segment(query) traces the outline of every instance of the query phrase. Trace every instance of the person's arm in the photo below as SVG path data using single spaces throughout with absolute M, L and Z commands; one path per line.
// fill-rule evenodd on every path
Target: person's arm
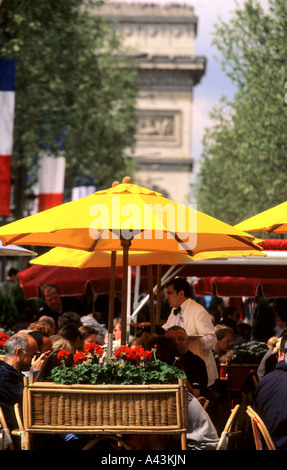
M 210 350 L 216 343 L 217 342 L 215 333 L 215 329 L 213 324 L 208 313 L 205 309 L 202 309 L 197 312 L 196 317 L 196 324 L 197 334 L 202 335 L 201 342 L 203 351 L 204 350 Z
M 133 322 L 132 325 L 133 326 L 141 328 L 143 328 L 147 326 L 149 326 L 152 324 L 149 322 Z

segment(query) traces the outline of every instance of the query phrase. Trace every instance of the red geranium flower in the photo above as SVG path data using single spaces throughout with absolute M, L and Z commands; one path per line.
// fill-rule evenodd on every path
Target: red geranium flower
M 63 350 L 60 350 L 57 354 L 57 358 L 60 362 L 66 358 L 70 356 L 71 353 L 67 350 L 61 349 Z
M 4 346 L 8 339 L 9 339 L 9 335 L 5 334 L 7 333 L 1 332 L 0 333 L 0 346 Z
M 115 351 L 114 356 L 117 357 L 124 358 L 127 360 L 138 362 L 146 360 L 151 360 L 152 356 L 152 352 L 144 349 L 141 345 L 139 345 L 134 347 L 122 346 Z
M 87 343 L 85 347 L 84 346 L 84 351 L 87 355 L 89 353 L 94 354 L 100 356 L 102 356 L 104 352 L 104 349 L 98 344 L 94 342 L 90 342 L 92 343 Z
M 80 351 L 75 354 L 74 354 L 73 358 L 75 363 L 77 363 L 81 361 L 86 361 L 87 359 L 87 357 L 84 352 Z

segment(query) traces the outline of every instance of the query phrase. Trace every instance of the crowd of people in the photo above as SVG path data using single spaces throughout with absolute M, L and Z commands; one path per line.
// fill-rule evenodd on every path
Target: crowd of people
M 146 321 L 132 324 L 135 334 L 129 338 L 131 345 L 142 344 L 147 350 L 157 344 L 157 356 L 165 362 L 173 364 L 175 357 L 179 358 L 176 364 L 186 372 L 188 394 L 188 423 L 187 436 L 189 449 L 215 449 L 222 429 L 216 421 L 219 392 L 218 386 L 220 358 L 233 347 L 251 340 L 251 327 L 246 323 L 241 322 L 238 314 L 234 308 L 225 308 L 216 315 L 194 300 L 190 284 L 184 278 L 174 278 L 165 285 L 165 296 L 171 311 L 163 324 L 157 326 L 155 334 L 151 332 L 150 323 Z M 57 352 L 62 349 L 68 350 L 73 354 L 83 349 L 87 343 L 94 342 L 107 349 L 108 341 L 107 327 L 95 314 L 91 314 L 80 300 L 74 297 L 62 297 L 56 284 L 49 284 L 42 287 L 42 294 L 45 304 L 39 311 L 35 320 L 13 334 L 6 343 L 5 359 L 0 362 L 0 403 L 9 429 L 15 429 L 14 403 L 22 403 L 23 385 L 23 375 L 33 375 L 35 381 L 48 381 L 52 368 L 58 365 Z M 270 427 L 278 446 L 287 446 L 281 434 L 285 421 L 283 412 L 281 419 L 273 417 L 266 403 L 265 397 L 272 401 L 273 385 L 283 379 L 286 368 L 287 336 L 281 328 L 281 347 L 277 344 L 278 337 L 273 341 L 274 346 L 262 363 L 263 371 L 257 393 L 255 404 Z M 113 340 L 113 351 L 121 345 L 121 319 L 116 317 L 114 321 Z M 202 350 L 202 355 L 191 352 L 190 336 L 199 336 Z M 208 411 L 204 410 L 197 398 L 205 396 L 210 402 Z M 145 445 L 153 449 L 154 444 L 165 447 L 166 443 L 152 443 L 145 435 Z M 281 403 L 284 396 L 284 386 L 277 387 L 281 390 Z M 266 365 L 271 356 L 273 361 L 268 370 Z M 135 439 L 133 446 L 144 445 Z M 278 408 L 274 401 L 273 410 Z M 266 373 L 271 372 L 268 379 Z

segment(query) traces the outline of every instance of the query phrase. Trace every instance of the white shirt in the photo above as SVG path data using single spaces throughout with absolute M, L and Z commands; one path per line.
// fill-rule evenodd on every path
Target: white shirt
M 188 297 L 181 305 L 181 314 L 174 315 L 174 310 L 173 308 L 166 322 L 162 327 L 167 331 L 171 326 L 178 325 L 185 329 L 188 336 L 195 335 L 202 335 L 201 341 L 203 356 L 203 358 L 206 364 L 208 377 L 208 386 L 212 385 L 218 377 L 218 373 L 214 357 L 212 351 L 213 346 L 217 343 L 215 332 L 215 329 L 210 316 L 203 306 L 192 299 Z

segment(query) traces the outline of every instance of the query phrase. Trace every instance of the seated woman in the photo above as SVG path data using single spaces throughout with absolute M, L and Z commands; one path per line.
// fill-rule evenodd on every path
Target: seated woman
M 51 353 L 45 360 L 35 380 L 35 382 L 50 382 L 51 380 L 51 373 L 52 369 L 56 367 L 61 365 L 61 363 L 57 356 L 58 352 L 58 350 L 56 350 Z M 74 365 L 73 354 L 70 354 L 69 356 L 65 358 L 65 363 L 66 367 L 71 367 Z
M 90 326 L 82 326 L 78 328 L 80 332 L 82 337 L 82 348 L 83 350 L 86 345 L 86 344 L 94 342 L 95 343 L 99 344 L 98 341 L 98 331 L 94 328 Z
M 66 326 L 62 328 L 57 333 L 70 343 L 71 349 L 73 354 L 75 354 L 82 346 L 82 336 L 78 328 L 72 325 L 68 326 Z
M 221 357 L 225 354 L 232 348 L 234 340 L 234 332 L 231 328 L 223 326 L 218 325 L 215 329 L 215 333 L 217 338 L 217 342 L 214 346 L 213 349 L 213 353 L 218 366 L 219 368 Z

